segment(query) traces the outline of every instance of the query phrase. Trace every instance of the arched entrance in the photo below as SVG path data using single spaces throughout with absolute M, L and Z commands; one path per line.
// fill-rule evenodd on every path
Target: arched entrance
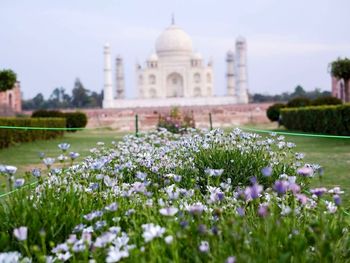
M 174 73 L 176 72 L 169 74 L 167 78 L 167 97 L 183 97 L 184 95 L 184 89 L 183 85 L 184 85 L 183 77 L 178 73 Z

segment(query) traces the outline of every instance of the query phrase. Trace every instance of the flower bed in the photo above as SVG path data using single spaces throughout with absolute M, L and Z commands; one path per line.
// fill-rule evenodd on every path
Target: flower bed
M 209 132 L 191 130 L 182 136 L 162 130 L 158 132 L 125 137 L 123 141 L 107 146 L 101 143 L 91 150 L 91 155 L 81 162 L 62 169 L 55 169 L 53 162 L 44 159 L 52 171 L 46 176 L 36 170 L 34 175 L 40 179 L 35 189 L 24 188 L 3 199 L 0 211 L 0 250 L 0 259 L 13 257 L 20 259 L 31 258 L 35 261 L 52 262 L 116 262 L 120 261 L 135 262 L 338 262 L 344 262 L 350 257 L 349 242 L 349 217 L 341 206 L 341 188 L 327 189 L 323 188 L 309 189 L 308 182 L 322 170 L 319 165 L 303 163 L 303 154 L 294 152 L 294 144 L 274 135 L 264 138 L 235 129 L 228 135 L 217 129 Z M 62 155 L 67 155 L 67 147 L 61 143 Z

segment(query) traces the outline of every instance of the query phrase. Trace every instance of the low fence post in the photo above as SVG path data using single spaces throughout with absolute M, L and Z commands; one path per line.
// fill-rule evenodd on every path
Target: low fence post
M 210 130 L 214 129 L 213 128 L 212 123 L 212 116 L 211 112 L 209 112 L 209 116 Z
M 136 114 L 135 117 L 135 134 L 137 138 L 138 136 L 139 131 L 138 122 L 138 114 Z

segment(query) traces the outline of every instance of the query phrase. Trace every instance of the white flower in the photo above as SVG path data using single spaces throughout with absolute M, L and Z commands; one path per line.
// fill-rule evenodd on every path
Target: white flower
M 173 236 L 169 235 L 170 236 L 166 236 L 164 239 L 166 243 L 167 244 L 171 244 L 173 241 Z
M 191 214 L 195 214 L 197 215 L 201 214 L 205 209 L 206 211 L 206 206 L 199 202 L 196 203 L 191 205 L 187 205 L 186 208 L 186 210 L 190 212 Z
M 110 243 L 116 238 L 116 234 L 110 233 L 111 232 L 107 232 L 96 238 L 96 240 L 94 244 L 95 247 L 100 247 L 98 248 L 104 247 L 109 243 Z
M 152 240 L 157 237 L 160 237 L 164 234 L 165 230 L 166 229 L 158 225 L 155 225 L 152 223 L 148 224 L 144 224 L 142 225 L 143 231 L 144 231 L 142 235 L 146 243 Z
M 20 253 L 15 251 L 16 252 L 8 252 L 0 253 L 0 262 L 3 263 L 13 263 L 20 262 L 21 255 Z
M 292 210 L 289 206 L 285 206 L 283 203 L 281 206 L 281 215 L 288 215 Z
M 111 263 L 120 261 L 123 258 L 125 258 L 129 256 L 129 254 L 127 250 L 120 250 L 119 247 L 110 246 L 109 249 L 108 254 L 106 260 L 107 263 Z
M 327 209 L 330 214 L 332 214 L 336 212 L 337 210 L 337 205 L 336 207 L 335 203 L 329 201 L 325 201 L 326 203 Z
M 27 238 L 27 232 L 28 228 L 24 226 L 22 226 L 16 229 L 14 229 L 13 233 L 16 238 L 20 241 L 25 241 Z
M 340 187 L 335 187 L 331 189 L 327 192 L 333 194 L 339 194 L 337 195 L 342 194 L 345 192 L 343 191 L 342 191 Z
M 210 247 L 208 241 L 201 241 L 201 243 L 199 247 L 200 252 L 207 253 L 209 251 Z
M 64 253 L 58 253 L 57 256 L 58 259 L 64 262 L 66 261 L 72 256 L 70 252 L 65 252 L 67 253 L 62 254 Z
M 104 208 L 106 211 L 110 211 L 113 212 L 117 210 L 118 208 L 118 204 L 115 202 L 112 203 Z
M 4 167 L 6 168 L 5 169 L 6 173 L 10 174 L 11 175 L 15 174 L 17 170 L 17 167 L 8 165 Z
M 50 167 L 55 161 L 55 159 L 53 158 L 45 158 L 44 157 L 43 162 L 47 167 Z
M 64 152 L 70 148 L 70 144 L 66 143 L 62 143 L 57 146 Z
M 160 213 L 165 216 L 174 216 L 178 211 L 178 209 L 174 207 L 166 207 L 168 208 L 163 208 L 159 210 Z

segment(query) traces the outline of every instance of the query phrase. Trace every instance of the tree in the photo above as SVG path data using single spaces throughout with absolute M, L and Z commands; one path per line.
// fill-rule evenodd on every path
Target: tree
M 331 75 L 339 79 L 343 79 L 344 81 L 345 87 L 344 85 L 345 91 L 345 100 L 346 102 L 350 102 L 350 89 L 349 85 L 350 75 L 350 59 L 346 58 L 343 59 L 339 58 L 335 61 L 331 62 L 330 66 L 331 66 Z
M 292 99 L 287 103 L 287 107 L 303 107 L 310 106 L 311 104 L 311 103 L 310 99 L 309 99 L 305 97 L 298 97 L 293 99 Z
M 4 70 L 0 71 L 0 91 L 4 91 L 9 90 L 13 88 L 17 80 L 17 78 L 16 73 L 9 69 L 8 70 Z
M 89 92 L 90 94 L 89 90 L 85 89 L 83 85 L 79 79 L 77 78 L 75 82 L 74 87 L 72 91 L 72 105 L 73 107 L 82 108 L 90 105 L 91 97 L 90 99 Z
M 306 96 L 306 92 L 303 88 L 303 87 L 299 85 L 297 86 L 296 86 L 294 91 L 290 96 L 291 98 L 304 97 Z

